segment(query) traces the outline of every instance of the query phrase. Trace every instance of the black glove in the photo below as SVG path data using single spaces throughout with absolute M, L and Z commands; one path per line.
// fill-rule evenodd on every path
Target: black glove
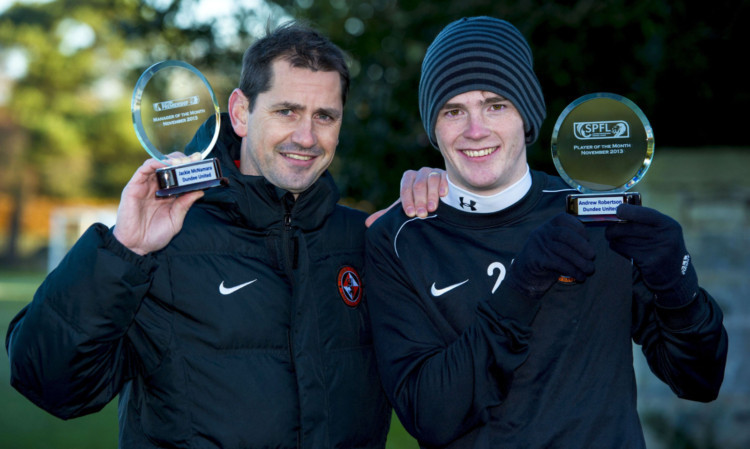
M 675 307 L 689 302 L 698 290 L 697 276 L 685 245 L 681 227 L 677 221 L 651 208 L 626 204 L 621 204 L 617 210 L 617 217 L 628 221 L 621 223 L 613 223 L 606 230 L 605 234 L 612 249 L 625 257 L 630 258 L 640 271 L 644 282 L 648 288 L 657 294 L 658 302 L 665 307 Z
M 512 288 L 523 293 L 531 298 L 538 299 L 554 284 L 561 275 L 573 277 L 578 281 L 583 281 L 594 272 L 594 264 L 595 252 L 588 240 L 585 228 L 579 220 L 568 214 L 561 213 L 546 222 L 530 234 L 521 251 L 515 258 L 509 270 L 506 280 Z

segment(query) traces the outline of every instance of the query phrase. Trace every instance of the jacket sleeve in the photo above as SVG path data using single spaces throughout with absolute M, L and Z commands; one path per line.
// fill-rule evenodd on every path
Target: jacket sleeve
M 665 307 L 659 304 L 658 298 L 646 288 L 636 272 L 634 276 L 633 325 L 633 340 L 640 345 L 652 372 L 669 386 L 678 397 L 695 401 L 708 402 L 716 399 L 723 380 L 728 348 L 728 340 L 727 333 L 722 323 L 723 315 L 719 306 L 707 292 L 700 287 L 690 302 L 678 307 Z
M 88 229 L 55 270 L 51 272 L 36 292 L 32 301 L 11 322 L 6 339 L 6 347 L 10 361 L 11 385 L 37 405 L 56 416 L 66 419 L 98 411 L 118 394 L 121 387 L 135 372 L 136 359 L 125 335 L 139 305 L 149 286 L 152 261 L 129 251 L 118 242 L 104 225 L 98 224 Z
M 530 324 L 538 309 L 538 304 L 525 298 L 508 298 L 517 294 L 501 286 L 494 296 L 504 297 L 504 301 L 480 302 L 473 324 L 459 334 L 431 319 L 426 305 L 422 303 L 407 274 L 408 270 L 394 253 L 390 239 L 376 226 L 368 230 L 366 258 L 366 292 L 373 328 L 373 335 L 381 380 L 385 390 L 404 427 L 423 444 L 444 445 L 467 433 L 480 424 L 489 421 L 491 408 L 500 404 L 507 394 L 515 369 L 527 359 L 530 334 Z

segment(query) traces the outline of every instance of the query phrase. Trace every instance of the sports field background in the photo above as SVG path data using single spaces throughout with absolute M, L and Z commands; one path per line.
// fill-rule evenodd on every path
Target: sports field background
M 117 405 L 115 400 L 98 413 L 67 421 L 56 418 L 35 406 L 11 387 L 9 381 L 9 367 L 5 344 L 5 338 L 9 322 L 31 299 L 34 292 L 44 278 L 45 273 L 11 272 L 0 271 L 0 335 L 2 343 L 0 354 L 0 422 L 0 449 L 108 449 L 117 447 Z M 414 439 L 405 432 L 398 421 L 394 418 L 389 435 L 387 449 L 414 449 L 418 447 Z

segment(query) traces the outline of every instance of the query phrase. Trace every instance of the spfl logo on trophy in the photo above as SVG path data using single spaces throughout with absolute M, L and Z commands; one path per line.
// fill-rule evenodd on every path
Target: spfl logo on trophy
M 579 98 L 565 108 L 555 124 L 551 144 L 552 158 L 558 173 L 570 186 L 581 192 L 567 197 L 567 212 L 576 216 L 583 222 L 605 222 L 620 221 L 616 215 L 617 205 L 624 203 L 641 205 L 640 193 L 627 191 L 641 180 L 650 166 L 654 152 L 654 141 L 652 128 L 640 108 L 627 98 L 611 93 L 594 93 Z

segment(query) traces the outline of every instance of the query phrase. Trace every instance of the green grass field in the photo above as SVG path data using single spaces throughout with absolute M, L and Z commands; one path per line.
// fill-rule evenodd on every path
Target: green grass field
M 110 404 L 100 413 L 65 422 L 45 412 L 34 405 L 14 390 L 9 384 L 9 366 L 4 343 L 8 325 L 13 316 L 32 298 L 34 292 L 43 279 L 43 274 L 31 273 L 8 273 L 0 272 L 0 324 L 3 347 L 0 353 L 0 401 L 3 405 L 0 409 L 0 448 L 9 449 L 100 449 L 117 447 L 117 408 L 115 403 Z
M 45 276 L 37 273 L 18 273 L 0 272 L 0 325 L 3 347 L 0 353 L 0 405 L 0 449 L 104 449 L 117 447 L 117 405 L 114 401 L 98 413 L 68 421 L 64 421 L 48 414 L 34 405 L 14 390 L 9 384 L 9 365 L 4 345 L 8 324 L 15 314 L 31 300 L 34 292 Z M 387 449 L 410 449 L 419 448 L 415 440 L 405 432 L 398 420 L 394 417 L 387 445 Z

